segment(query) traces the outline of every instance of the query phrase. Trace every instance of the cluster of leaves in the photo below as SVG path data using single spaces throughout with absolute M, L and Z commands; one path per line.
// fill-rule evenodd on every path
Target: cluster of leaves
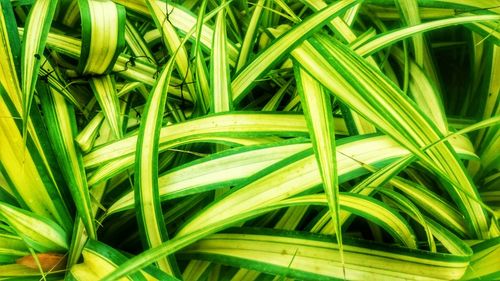
M 183 0 L 0 0 L 0 279 L 17 280 L 320 280 L 343 279 L 423 280 L 500 279 L 500 213 L 500 107 L 500 2 L 496 0 L 332 0 Z

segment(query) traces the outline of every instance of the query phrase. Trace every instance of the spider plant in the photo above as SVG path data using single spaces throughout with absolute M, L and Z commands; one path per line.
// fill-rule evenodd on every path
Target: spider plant
M 499 110 L 500 74 L 500 2 L 496 0 L 287 0 L 166 0 L 0 0 L 0 280 L 367 280 L 491 280 L 500 278 L 500 165 Z

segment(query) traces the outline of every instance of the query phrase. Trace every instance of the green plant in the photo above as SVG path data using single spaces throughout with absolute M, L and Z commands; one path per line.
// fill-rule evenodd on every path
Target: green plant
M 500 278 L 499 177 L 500 4 L 497 0 L 446 0 L 364 1 L 282 0 L 226 1 L 98 0 L 0 0 L 0 245 L 0 279 L 13 280 L 257 280 L 356 280 L 373 278 L 387 280 L 489 280 Z

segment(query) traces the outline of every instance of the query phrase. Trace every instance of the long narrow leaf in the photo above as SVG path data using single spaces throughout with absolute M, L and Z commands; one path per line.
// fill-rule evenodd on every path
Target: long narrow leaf
M 227 36 L 226 31 L 225 9 L 221 9 L 217 15 L 212 49 L 211 60 L 211 74 L 210 78 L 212 102 L 211 110 L 215 113 L 230 111 L 232 108 L 232 96 L 229 71 L 229 67 L 227 63 L 226 44 L 226 40 Z M 225 1 L 222 2 L 224 5 Z
M 29 247 L 41 252 L 60 251 L 65 251 L 68 247 L 68 237 L 66 232 L 58 225 L 52 221 L 35 214 L 9 205 L 4 203 L 0 203 L 0 219 L 13 228 Z
M 336 239 L 339 246 L 340 259 L 342 264 L 345 262 L 343 252 L 342 234 L 340 218 L 340 212 L 338 178 L 336 165 L 335 136 L 331 103 L 330 96 L 324 92 L 322 86 L 318 82 L 299 66 L 295 66 L 295 74 L 297 81 L 302 104 L 310 132 L 311 138 L 322 180 L 324 189 L 327 199 L 330 213 L 335 230 Z
M 96 238 L 96 228 L 91 210 L 91 206 L 86 174 L 84 168 L 82 155 L 75 143 L 74 138 L 76 134 L 76 125 L 74 109 L 62 96 L 46 84 L 42 82 L 38 86 L 43 112 L 47 122 L 53 124 L 49 128 L 50 139 L 63 175 L 71 193 L 77 208 L 78 214 L 82 219 L 88 234 L 92 238 Z
M 81 54 L 77 70 L 83 74 L 101 74 L 108 73 L 112 68 L 125 44 L 124 33 L 125 35 L 125 8 L 110 1 L 82 0 L 78 0 L 82 22 L 82 33 Z
M 43 0 L 39 1 L 36 1 L 30 11 L 27 21 L 23 38 L 22 56 L 21 59 L 22 63 L 21 66 L 22 78 L 21 87 L 23 95 L 22 103 L 23 101 L 23 136 L 27 131 L 27 125 L 29 113 L 31 106 L 38 74 L 41 63 L 41 59 L 49 31 L 58 1 Z
M 262 76 L 265 71 L 278 62 L 282 55 L 305 39 L 311 32 L 313 30 L 323 25 L 330 19 L 339 14 L 346 9 L 357 3 L 355 0 L 346 0 L 334 3 L 323 9 L 312 17 L 304 21 L 278 39 L 268 48 L 243 69 L 233 80 L 232 84 L 233 94 L 233 99 L 238 103 L 250 89 L 255 80 Z
M 308 47 L 309 52 L 295 50 L 295 56 L 311 74 L 317 75 L 321 83 L 330 89 L 345 102 L 382 128 L 400 142 L 405 142 L 404 146 L 412 149 L 417 156 L 428 163 L 430 167 L 441 173 L 445 173 L 454 185 L 450 191 L 464 210 L 464 214 L 471 217 L 471 228 L 480 238 L 486 233 L 486 226 L 485 215 L 479 204 L 470 199 L 476 197 L 471 181 L 465 176 L 463 168 L 457 160 L 453 152 L 445 145 L 434 147 L 434 151 L 427 151 L 426 156 L 415 149 L 425 143 L 434 142 L 430 139 L 440 139 L 439 132 L 425 118 L 409 101 L 405 100 L 396 88 L 384 78 L 380 76 L 377 80 L 362 77 L 368 72 L 377 73 L 374 69 L 347 49 L 335 44 L 324 43 L 325 49 L 319 48 L 323 55 Z M 355 100 L 352 94 L 356 92 L 364 94 Z M 465 195 L 463 189 L 457 191 L 457 186 L 465 185 Z M 343 83 L 332 83 L 332 76 Z M 398 111 L 388 111 L 388 104 L 394 104 L 391 108 Z M 318 43 L 315 47 L 320 47 L 323 41 L 314 41 Z M 430 156 L 434 159 L 447 159 L 446 161 L 430 160 Z M 339 46 L 338 52 L 333 50 Z M 382 116 L 382 111 L 385 116 L 385 121 Z M 389 120 L 388 116 L 392 116 Z
M 338 257 L 338 245 L 328 242 L 327 237 L 321 236 L 312 236 L 296 233 L 283 233 L 281 237 L 275 231 L 266 233 L 262 229 L 258 234 L 251 230 L 247 233 L 221 234 L 213 235 L 196 243 L 182 251 L 185 256 L 228 264 L 241 267 L 249 268 L 273 274 L 305 280 L 330 280 L 344 277 L 342 265 Z M 376 244 L 368 244 L 361 241 L 348 241 L 344 247 L 346 259 L 345 270 L 345 279 L 350 280 L 361 280 L 368 279 L 378 276 L 386 280 L 414 279 L 429 280 L 449 280 L 461 278 L 467 267 L 467 258 L 453 255 L 435 254 L 422 251 L 407 251 L 402 249 L 385 247 L 381 248 Z
M 114 79 L 109 75 L 98 77 L 94 77 L 90 79 L 90 84 L 93 90 L 97 100 L 103 112 L 107 122 L 108 122 L 116 138 L 121 138 L 123 134 L 121 127 L 121 123 L 122 117 L 120 113 L 120 109 L 119 102 L 114 83 Z
M 166 101 L 168 84 L 170 79 L 173 61 L 171 59 L 162 72 L 156 85 L 149 96 L 145 109 L 146 113 L 142 119 L 142 123 L 138 137 L 136 154 L 135 185 L 134 193 L 135 195 L 135 202 L 138 212 L 139 229 L 144 239 L 144 243 L 147 248 L 152 248 L 156 247 L 168 239 L 167 231 L 163 221 L 158 190 L 158 160 L 157 156 L 158 152 L 158 145 L 160 136 L 161 122 Z M 171 259 L 163 259 L 158 262 L 159 268 L 169 273 L 176 272 L 176 267 L 175 260 Z

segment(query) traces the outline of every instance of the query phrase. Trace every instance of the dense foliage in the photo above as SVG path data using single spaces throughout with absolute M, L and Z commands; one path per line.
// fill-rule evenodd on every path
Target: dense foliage
M 0 280 L 329 280 L 334 279 L 357 280 L 492 280 L 500 277 L 500 158 L 499 117 L 500 65 L 500 0 L 390 0 L 194 0 L 174 1 L 154 0 L 0 0 Z

